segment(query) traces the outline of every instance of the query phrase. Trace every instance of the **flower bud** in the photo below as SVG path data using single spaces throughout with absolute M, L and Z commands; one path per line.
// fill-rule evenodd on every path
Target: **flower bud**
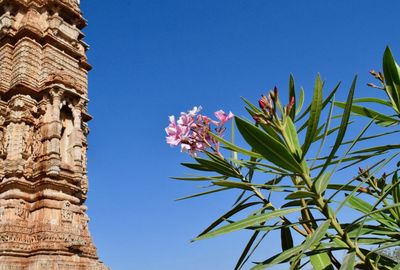
M 289 114 L 294 105 L 295 101 L 295 99 L 293 96 L 290 98 L 290 102 L 287 107 L 287 113 Z
M 278 99 L 278 92 L 279 92 L 277 87 L 275 85 L 273 92 L 274 90 L 274 100 L 277 101 Z
M 268 102 L 268 101 L 264 95 L 262 95 L 261 99 L 258 101 L 259 105 L 259 107 L 263 110 L 265 110 L 267 108 Z
M 368 189 L 364 187 L 360 187 L 358 190 L 358 192 L 367 193 L 368 191 Z

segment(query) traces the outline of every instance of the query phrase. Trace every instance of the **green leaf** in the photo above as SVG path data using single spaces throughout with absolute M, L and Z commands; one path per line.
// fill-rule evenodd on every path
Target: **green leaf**
M 310 115 L 308 121 L 307 119 L 307 124 L 308 126 L 304 143 L 302 147 L 303 155 L 305 155 L 312 143 L 314 139 L 318 134 L 317 133 L 318 125 L 322 108 L 322 92 L 323 84 L 321 80 L 320 75 L 318 75 L 315 84 L 313 98 L 310 109 Z
M 354 270 L 355 268 L 355 259 L 356 255 L 354 251 L 352 251 L 347 254 L 342 263 L 340 270 Z
M 367 153 L 372 152 L 383 152 L 388 150 L 399 149 L 400 149 L 400 144 L 396 144 L 392 145 L 390 144 L 386 144 L 386 145 L 371 147 L 372 148 L 367 148 L 359 150 L 350 153 L 353 154 Z
M 296 191 L 290 194 L 284 199 L 289 200 L 290 200 L 302 198 L 316 198 L 317 195 L 311 192 L 302 190 L 298 190 L 300 191 Z
M 260 204 L 263 204 L 260 202 L 249 202 L 251 203 L 239 204 L 235 207 L 224 214 L 219 218 L 216 220 L 209 226 L 203 231 L 197 236 L 199 237 L 209 232 L 223 222 L 229 218 L 247 208 Z
M 355 88 L 356 86 L 357 76 L 355 76 L 347 98 L 346 104 L 342 118 L 340 128 L 333 147 L 324 165 L 320 171 L 318 178 L 323 174 L 325 170 L 329 165 L 331 161 L 335 156 L 336 153 L 342 142 L 346 132 L 349 121 L 352 106 L 352 102 L 354 95 Z
M 378 123 L 382 123 L 385 125 L 391 125 L 399 123 L 400 122 L 396 119 L 387 115 L 385 115 L 369 108 L 363 106 L 355 105 L 353 104 L 351 109 L 352 113 L 362 116 L 368 117 L 369 118 L 374 119 L 374 121 Z M 336 107 L 344 108 L 345 104 L 341 102 L 335 102 Z
M 395 60 L 389 47 L 388 46 L 385 50 L 383 58 L 383 69 L 386 85 L 386 92 L 393 105 L 393 108 L 398 114 L 400 110 L 400 78 L 399 67 Z
M 307 237 L 307 239 L 305 242 L 305 246 L 304 250 L 306 250 L 313 247 L 314 245 L 318 244 L 325 235 L 330 226 L 332 220 L 328 219 L 319 226 L 314 232 L 311 236 L 312 237 Z
M 315 190 L 318 194 L 322 195 L 324 193 L 328 186 L 330 180 L 331 174 L 332 173 L 324 173 L 324 174 L 315 180 L 314 183 Z
M 338 83 L 335 87 L 330 93 L 327 98 L 323 101 L 322 106 L 322 111 L 326 106 L 329 102 L 330 102 L 340 86 L 341 83 Z M 311 109 L 311 105 L 309 105 L 307 109 L 297 118 L 295 122 L 297 122 L 304 118 L 310 110 Z M 306 127 L 307 127 L 307 120 L 306 122 L 298 131 L 300 134 L 300 131 Z
M 398 174 L 396 170 L 392 178 L 392 184 L 390 188 L 392 188 L 391 195 L 392 193 L 393 202 L 396 204 L 400 203 L 400 182 L 398 178 Z M 394 212 L 395 211 L 397 215 L 397 219 L 399 219 L 400 221 L 400 207 L 398 208 L 394 208 Z
M 314 255 L 313 254 L 310 258 L 311 263 L 313 267 L 313 269 L 320 270 L 334 270 L 332 263 L 329 256 L 327 252 L 326 252 L 318 254 Z
M 236 188 L 251 191 L 253 191 L 256 186 L 256 185 L 249 183 L 242 182 L 226 181 L 213 181 L 213 184 L 219 186 L 227 187 L 232 188 Z
M 201 165 L 209 169 L 210 170 L 217 172 L 223 175 L 241 179 L 242 177 L 236 170 L 232 168 L 232 166 L 227 162 L 223 162 L 220 158 L 221 162 L 220 162 L 216 160 L 209 160 L 201 158 L 195 158 L 196 161 Z
M 299 163 L 283 144 L 276 140 L 271 136 L 258 128 L 249 122 L 245 121 L 238 117 L 235 117 L 236 123 L 239 130 L 243 137 L 246 141 L 253 149 L 253 151 L 260 153 L 263 157 L 276 165 L 281 167 L 284 169 L 297 173 L 301 173 L 303 169 Z
M 289 81 L 289 103 L 292 97 L 294 98 L 294 104 L 291 110 L 289 115 L 292 120 L 294 121 L 296 113 L 296 102 L 297 102 L 296 98 L 295 87 L 295 83 L 293 75 L 291 73 Z
M 282 227 L 280 231 L 281 233 L 281 239 L 282 251 L 285 251 L 289 249 L 293 248 L 293 240 L 290 228 L 288 227 Z
M 353 100 L 353 103 L 374 103 L 384 105 L 390 107 L 392 107 L 392 104 L 389 102 L 385 100 L 377 98 L 370 97 L 366 97 L 364 98 L 358 98 Z
M 176 199 L 175 201 L 179 201 L 193 198 L 202 196 L 207 195 L 212 193 L 216 193 L 222 191 L 230 189 L 228 188 L 224 188 L 226 187 L 222 188 L 211 190 L 204 192 L 199 193 L 185 197 Z
M 225 145 L 224 148 L 233 151 L 246 155 L 250 157 L 258 158 L 262 158 L 262 156 L 260 154 L 244 149 L 233 144 L 228 141 L 225 140 L 221 137 L 214 134 L 210 132 L 209 134 L 215 139 L 224 145 Z
M 189 168 L 192 169 L 200 171 L 213 171 L 213 170 L 207 167 L 200 164 L 192 163 L 181 163 L 181 165 Z
M 314 167 L 315 163 L 319 157 L 325 144 L 326 140 L 330 133 L 329 134 L 330 131 L 333 132 L 332 130 L 329 130 L 331 121 L 332 120 L 333 104 L 333 103 L 335 99 L 333 95 L 332 100 L 332 102 L 328 112 L 327 119 L 324 125 L 325 127 L 322 135 L 315 138 L 314 141 L 314 142 L 320 139 L 319 138 L 319 137 L 322 138 L 321 142 L 314 159 L 309 167 L 312 170 Z M 316 134 L 319 134 L 319 130 L 318 133 Z
M 282 143 L 283 145 L 283 140 L 281 138 L 274 129 L 271 125 L 267 124 L 258 124 L 262 129 L 276 140 Z
M 301 162 L 302 156 L 302 150 L 301 150 L 296 129 L 292 120 L 290 117 L 287 117 L 286 120 L 285 129 L 285 133 L 287 134 L 289 141 L 290 145 L 289 146 L 292 150 L 292 154 L 293 154 L 297 157 L 299 162 Z
M 390 206 L 381 208 L 377 210 L 374 210 L 372 205 L 356 197 L 352 196 L 346 201 L 348 201 L 350 206 L 354 209 L 366 214 L 361 217 L 354 220 L 352 224 L 349 228 L 355 224 L 358 224 L 359 222 L 367 217 L 371 217 L 374 221 L 378 222 L 385 226 L 389 228 L 398 228 L 397 224 L 396 226 L 396 221 L 394 220 L 389 216 L 385 214 L 384 215 L 384 211 L 398 207 L 399 207 L 400 204 L 394 204 Z
M 244 160 L 233 160 L 231 161 L 243 167 L 251 168 L 255 170 L 258 170 L 264 172 L 271 172 L 275 174 L 289 175 L 291 173 L 276 166 L 269 164 L 259 162 Z M 265 167 L 265 169 L 262 168 Z
M 382 133 L 369 136 L 366 136 L 359 139 L 359 141 L 362 141 L 376 138 L 385 136 L 393 134 L 398 133 L 400 132 L 400 130 L 393 130 L 395 131 L 391 131 Z M 348 144 L 354 142 L 351 140 L 347 141 L 342 143 L 343 144 Z
M 304 248 L 304 244 L 298 246 L 296 246 L 290 249 L 280 253 L 265 261 L 256 265 L 250 270 L 262 270 L 268 268 L 286 261 L 302 252 L 303 248 Z
M 302 206 L 303 204 L 303 200 L 291 200 L 290 201 L 282 205 L 281 208 L 284 208 L 298 206 Z M 302 198 L 300 199 L 304 199 L 304 200 L 307 206 L 308 205 L 315 205 L 315 201 L 311 199 L 306 199 Z
M 242 97 L 241 97 L 244 102 L 249 106 L 251 111 L 258 113 L 262 113 L 262 112 L 259 108 L 254 105 L 249 101 L 246 99 Z
M 267 234 L 268 233 L 264 233 L 263 237 L 256 243 L 254 249 L 253 247 L 253 251 L 250 251 L 259 234 L 260 234 L 260 231 L 255 231 L 249 240 L 240 257 L 237 262 L 236 266 L 235 266 L 234 270 L 238 270 L 242 268 L 242 267 L 246 262 L 249 257 L 250 256 L 251 256 L 254 251 L 258 246 L 258 245 L 264 238 Z
M 176 180 L 191 181 L 211 181 L 224 179 L 227 177 L 223 176 L 194 176 L 192 177 L 172 177 L 170 178 Z
M 394 247 L 399 247 L 400 245 L 400 240 L 396 241 L 395 241 L 384 244 L 375 249 L 371 251 L 370 252 L 367 256 L 368 257 L 374 253 L 376 253 L 383 250 Z
M 320 225 L 311 237 L 308 237 L 306 241 L 302 244 L 294 247 L 272 257 L 265 261 L 254 266 L 251 270 L 260 270 L 268 268 L 286 261 L 300 254 L 314 246 L 316 243 L 320 242 L 326 233 L 329 228 L 330 224 L 330 220 L 326 220 L 325 222 Z
M 304 103 L 304 90 L 301 86 L 300 90 L 300 94 L 299 97 L 298 106 L 296 110 L 296 115 L 298 115 L 300 113 Z
M 249 217 L 239 221 L 226 225 L 215 230 L 207 233 L 194 239 L 194 241 L 201 240 L 209 238 L 212 238 L 217 236 L 235 231 L 259 224 L 275 218 L 299 211 L 302 209 L 300 208 L 291 208 L 293 209 L 288 209 L 276 210 L 263 214 Z

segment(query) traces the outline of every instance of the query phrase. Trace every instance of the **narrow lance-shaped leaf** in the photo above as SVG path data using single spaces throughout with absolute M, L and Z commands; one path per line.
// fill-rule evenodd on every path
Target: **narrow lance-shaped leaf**
M 222 191 L 230 189 L 225 187 L 224 188 L 220 188 L 207 191 L 195 194 L 181 198 L 176 199 L 175 201 L 179 201 L 193 198 L 202 196 L 207 195 L 213 193 L 221 192 Z
M 375 122 L 380 123 L 381 123 L 386 126 L 396 124 L 400 122 L 396 119 L 392 117 L 383 114 L 369 108 L 362 106 L 356 105 L 352 105 L 351 111 L 355 114 L 373 119 L 374 119 Z M 344 108 L 345 104 L 341 102 L 335 102 L 336 107 Z
M 349 204 L 352 208 L 365 214 L 371 213 L 371 211 L 375 210 L 373 205 L 372 205 L 365 201 L 360 198 L 353 196 L 355 195 L 350 195 L 347 200 Z M 381 223 L 389 227 L 391 226 L 390 222 L 390 217 L 382 213 L 377 213 L 375 214 L 371 214 L 371 217 L 375 219 L 376 221 Z
M 223 144 L 225 146 L 223 147 L 232 151 L 246 155 L 250 157 L 260 158 L 263 157 L 259 154 L 242 148 L 230 142 L 223 139 L 223 138 L 216 135 L 210 132 L 209 134 L 216 140 Z
M 237 178 L 241 178 L 240 174 L 232 168 L 229 164 L 230 163 L 219 162 L 215 160 L 209 160 L 201 158 L 195 158 L 197 162 L 211 170 L 212 170 L 219 173 L 223 175 L 229 176 Z
M 318 75 L 316 81 L 315 80 L 314 92 L 312 101 L 310 109 L 310 115 L 307 121 L 308 126 L 304 143 L 302 147 L 303 154 L 304 156 L 307 152 L 317 134 L 318 125 L 322 108 L 322 90 L 323 84 L 321 80 L 320 75 Z
M 245 209 L 256 205 L 261 204 L 261 202 L 250 202 L 248 203 L 240 204 L 235 207 L 227 212 L 215 221 L 203 231 L 200 233 L 198 237 L 199 237 L 209 232 L 227 219 Z
M 318 178 L 323 174 L 325 170 L 329 165 L 332 159 L 333 159 L 343 140 L 346 132 L 349 121 L 352 105 L 357 79 L 356 75 L 353 81 L 347 98 L 346 104 L 343 115 L 342 114 L 342 119 L 339 131 L 333 147 L 324 165 L 320 171 Z
M 322 104 L 322 108 L 323 110 L 332 99 L 335 94 L 339 88 L 341 83 L 339 82 L 330 93 L 324 100 Z M 297 122 L 304 118 L 310 111 L 311 107 L 311 103 L 304 112 L 298 117 L 297 117 L 295 122 Z M 300 128 L 299 128 L 298 132 L 299 132 L 305 128 L 306 126 L 307 128 L 307 120 L 306 123 Z
M 289 249 L 293 248 L 293 240 L 290 228 L 288 227 L 282 227 L 280 231 L 281 231 L 281 239 L 282 251 L 285 251 Z
M 332 173 L 324 173 L 324 174 L 315 180 L 314 183 L 315 190 L 318 194 L 322 195 L 324 193 L 328 186 L 330 180 L 331 174 Z
M 263 157 L 278 166 L 283 167 L 281 168 L 297 173 L 302 173 L 302 168 L 298 161 L 294 157 L 283 144 L 276 140 L 271 136 L 258 128 L 252 124 L 237 117 L 235 117 L 236 123 L 239 130 L 241 134 L 246 141 L 253 149 L 253 151 L 260 153 Z
M 262 223 L 275 218 L 299 211 L 302 209 L 300 208 L 293 208 L 289 209 L 275 210 L 274 211 L 259 215 L 249 217 L 239 221 L 226 225 L 215 230 L 207 233 L 201 236 L 194 239 L 195 240 L 201 240 L 214 237 L 242 229 Z
M 294 103 L 291 110 L 289 115 L 292 120 L 294 121 L 296 113 L 296 107 L 297 103 L 295 89 L 295 83 L 293 75 L 291 73 L 289 81 L 289 102 L 291 102 L 292 97 L 294 102 Z
M 305 247 L 304 251 L 312 247 L 321 241 L 321 240 L 325 235 L 330 226 L 332 220 L 328 219 L 319 226 L 311 236 L 305 242 Z
M 342 263 L 340 270 L 354 270 L 355 268 L 355 252 L 351 252 L 347 254 Z
M 370 97 L 366 97 L 364 98 L 358 98 L 353 100 L 353 103 L 375 103 L 383 105 L 390 107 L 392 107 L 392 106 L 391 102 L 382 99 Z
M 297 190 L 299 191 L 295 191 L 288 195 L 285 199 L 288 200 L 292 200 L 302 198 L 311 198 L 316 197 L 316 194 L 312 192 L 303 190 Z
M 399 67 L 395 60 L 389 47 L 388 46 L 385 50 L 383 58 L 383 69 L 386 85 L 386 92 L 393 105 L 394 110 L 398 113 L 400 112 L 400 76 Z
M 285 129 L 284 131 L 288 137 L 290 146 L 288 145 L 292 152 L 298 160 L 300 162 L 301 162 L 302 156 L 302 151 L 300 147 L 298 136 L 296 129 L 292 120 L 290 117 L 286 117 Z
M 245 264 L 247 255 L 249 254 L 250 250 L 252 247 L 258 236 L 261 232 L 256 230 L 250 238 L 241 255 L 237 262 L 236 266 L 235 266 L 234 270 L 238 270 L 242 268 L 243 264 Z M 265 233 L 264 235 L 266 235 Z
M 258 264 L 252 268 L 250 269 L 253 270 L 262 270 L 273 266 L 281 263 L 288 260 L 293 257 L 299 254 L 304 248 L 305 244 L 301 244 L 303 245 L 296 246 L 290 249 L 280 253 L 263 262 Z
M 213 170 L 203 165 L 194 163 L 181 163 L 181 165 L 194 170 L 203 171 L 213 171 Z
M 300 113 L 304 103 L 304 90 L 301 86 L 300 91 L 300 93 L 298 103 L 298 105 L 296 109 L 296 115 L 298 115 Z
M 393 176 L 392 179 L 392 186 L 393 188 L 391 194 L 392 192 L 393 202 L 396 204 L 400 203 L 400 185 L 397 171 L 396 171 Z M 400 221 L 400 207 L 396 208 L 394 208 L 394 212 L 395 211 L 397 215 L 397 219 L 399 219 Z
M 310 261 L 313 267 L 313 269 L 330 270 L 334 270 L 331 260 L 327 252 L 323 252 L 325 253 L 321 253 L 310 256 Z

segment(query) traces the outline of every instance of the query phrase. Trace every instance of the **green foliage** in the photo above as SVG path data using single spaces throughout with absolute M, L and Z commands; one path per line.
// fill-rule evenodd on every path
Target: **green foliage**
M 233 190 L 239 193 L 231 209 L 222 215 L 193 240 L 198 241 L 242 230 L 250 232 L 250 238 L 236 264 L 235 269 L 244 269 L 256 250 L 263 247 L 263 243 L 273 232 L 280 235 L 282 252 L 253 262 L 251 270 L 266 269 L 278 264 L 286 263 L 290 269 L 339 269 L 343 270 L 358 269 L 400 269 L 399 261 L 388 255 L 390 250 L 400 245 L 400 181 L 398 172 L 400 164 L 397 159 L 400 145 L 387 143 L 400 131 L 397 127 L 400 121 L 400 69 L 388 47 L 383 55 L 383 73 L 370 71 L 380 85 L 368 84 L 383 91 L 385 98 L 365 97 L 354 99 L 357 77 L 353 80 L 345 102 L 335 102 L 335 93 L 339 90 L 340 83 L 324 98 L 324 83 L 319 74 L 316 79 L 311 101 L 307 107 L 303 88 L 296 90 L 294 77 L 290 74 L 288 91 L 289 101 L 287 106 L 282 106 L 275 88 L 268 96 L 264 96 L 257 106 L 245 99 L 246 109 L 255 121 L 251 122 L 243 118 L 235 117 L 236 128 L 247 145 L 241 146 L 210 132 L 211 139 L 221 147 L 194 158 L 194 163 L 183 163 L 184 166 L 202 174 L 175 178 L 182 181 L 205 181 L 211 184 L 208 190 L 183 198 L 185 199 Z M 362 117 L 369 121 L 359 132 L 348 131 L 354 117 Z M 344 213 L 351 213 L 351 220 L 342 221 Z M 374 133 L 370 134 L 371 125 L 375 127 Z M 339 115 L 334 116 L 334 110 L 338 111 Z M 346 256 L 340 256 L 345 251 Z

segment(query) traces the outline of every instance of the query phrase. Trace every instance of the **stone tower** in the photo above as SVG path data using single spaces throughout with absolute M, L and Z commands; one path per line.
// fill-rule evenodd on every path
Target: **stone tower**
M 81 31 L 86 25 L 79 6 L 79 0 L 0 0 L 0 270 L 100 270 L 107 269 L 98 259 L 88 228 L 88 218 L 84 204 L 88 188 L 86 161 L 88 122 L 91 118 L 87 111 L 87 75 L 90 68 L 85 53 L 88 47 L 83 40 L 84 35 Z

